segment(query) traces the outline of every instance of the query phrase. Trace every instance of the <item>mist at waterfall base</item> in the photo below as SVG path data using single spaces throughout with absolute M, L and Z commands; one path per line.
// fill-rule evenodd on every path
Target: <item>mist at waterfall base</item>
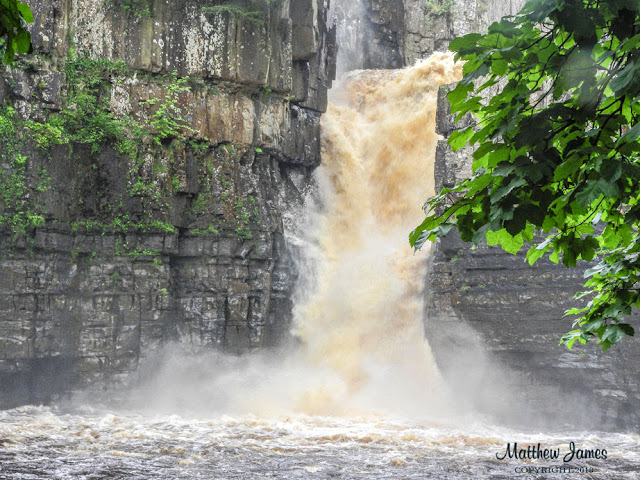
M 231 357 L 209 352 L 192 356 L 181 354 L 179 345 L 143 362 L 142 371 L 147 381 L 132 393 L 141 405 L 170 412 L 191 407 L 196 414 L 221 413 L 272 415 L 298 414 L 343 416 L 367 414 L 455 422 L 462 416 L 440 377 L 423 333 L 422 323 L 426 253 L 414 254 L 407 241 L 407 231 L 421 220 L 420 200 L 433 194 L 433 159 L 435 152 L 435 106 L 438 86 L 459 79 L 461 67 L 447 54 L 440 54 L 403 71 L 364 71 L 350 74 L 336 92 L 323 122 L 323 164 L 317 171 L 314 191 L 309 193 L 304 212 L 291 212 L 297 218 L 288 228 L 289 242 L 298 244 L 301 281 L 295 299 L 293 335 L 297 344 L 287 351 Z
M 366 71 L 350 73 L 332 94 L 332 104 L 323 121 L 323 161 L 303 211 L 289 212 L 286 236 L 299 254 L 300 281 L 295 300 L 293 343 L 282 350 L 235 356 L 179 344 L 167 345 L 141 360 L 138 382 L 130 388 L 110 390 L 98 399 L 95 391 L 78 394 L 72 401 L 52 407 L 24 407 L 0 412 L 0 478 L 41 479 L 177 479 L 333 478 L 348 479 L 458 479 L 527 477 L 528 470 L 517 473 L 515 468 L 553 466 L 559 463 L 539 459 L 526 463 L 516 459 L 498 460 L 510 441 L 569 451 L 571 441 L 583 449 L 607 449 L 609 458 L 574 461 L 571 466 L 594 470 L 561 474 L 562 478 L 636 479 L 640 470 L 640 436 L 633 434 L 545 433 L 499 426 L 470 409 L 468 399 L 481 394 L 478 384 L 456 386 L 454 395 L 439 374 L 422 329 L 425 253 L 414 255 L 407 243 L 407 232 L 421 220 L 420 201 L 433 193 L 434 119 L 437 88 L 458 78 L 461 72 L 448 55 L 440 54 L 402 71 Z M 508 389 L 496 382 L 483 386 L 504 399 L 499 408 L 509 403 Z M 524 421 L 532 414 L 525 405 L 512 405 Z
M 290 212 L 287 230 L 288 243 L 297 245 L 300 282 L 295 295 L 293 345 L 274 352 L 264 351 L 237 357 L 206 349 L 195 352 L 180 344 L 170 345 L 144 359 L 140 368 L 141 383 L 123 395 L 130 408 L 167 413 L 190 411 L 194 415 L 224 414 L 274 416 L 295 414 L 335 416 L 380 415 L 452 423 L 467 421 L 441 379 L 424 336 L 422 323 L 426 253 L 414 254 L 407 241 L 407 231 L 421 220 L 420 200 L 433 194 L 433 159 L 435 152 L 435 105 L 438 86 L 459 79 L 461 69 L 448 54 L 440 54 L 403 71 L 363 71 L 350 74 L 334 92 L 332 102 L 323 121 L 323 160 L 302 211 Z

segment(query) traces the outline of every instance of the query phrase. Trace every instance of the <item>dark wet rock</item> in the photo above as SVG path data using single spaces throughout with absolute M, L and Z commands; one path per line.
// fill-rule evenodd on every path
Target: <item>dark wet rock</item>
M 45 216 L 45 225 L 17 235 L 7 227 L 0 233 L 0 405 L 47 402 L 64 392 L 102 381 L 116 381 L 135 369 L 139 359 L 157 345 L 176 340 L 198 347 L 213 347 L 236 353 L 276 344 L 287 337 L 291 322 L 291 293 L 297 274 L 283 230 L 283 212 L 300 205 L 302 197 L 291 176 L 308 183 L 310 172 L 320 163 L 320 115 L 327 107 L 327 91 L 335 74 L 335 30 L 328 23 L 325 2 L 318 0 L 250 4 L 259 12 L 259 22 L 224 12 L 203 11 L 203 2 L 197 0 L 150 2 L 150 15 L 124 9 L 119 2 L 51 0 L 29 2 L 36 20 L 32 31 L 35 53 L 0 75 L 0 102 L 13 106 L 20 119 L 44 122 L 50 113 L 65 110 L 69 84 L 64 64 L 71 57 L 126 62 L 126 70 L 107 79 L 111 111 L 118 117 L 147 114 L 147 100 L 166 96 L 168 77 L 189 77 L 189 89 L 177 99 L 192 129 L 189 143 L 174 139 L 161 145 L 142 145 L 135 161 L 109 143 L 53 145 L 44 152 L 26 141 L 28 202 Z M 114 222 L 128 223 L 138 227 L 114 228 Z M 45 173 L 45 188 L 36 188 Z

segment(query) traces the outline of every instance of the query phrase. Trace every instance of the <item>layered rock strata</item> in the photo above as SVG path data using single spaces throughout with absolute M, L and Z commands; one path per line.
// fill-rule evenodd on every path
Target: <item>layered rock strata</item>
M 425 316 L 425 332 L 441 370 L 453 389 L 479 409 L 512 423 L 562 429 L 566 425 L 582 428 L 630 429 L 640 425 L 640 384 L 634 366 L 640 364 L 640 340 L 631 337 L 604 353 L 594 344 L 583 346 L 577 345 L 570 351 L 558 344 L 562 335 L 572 329 L 572 317 L 564 317 L 564 312 L 585 300 L 574 300 L 574 295 L 583 289 L 586 263 L 574 268 L 566 268 L 542 258 L 531 267 L 525 259 L 526 248 L 514 257 L 498 247 L 482 244 L 474 248 L 453 233 L 436 242 L 432 250 L 427 283 L 428 300 Z M 471 151 L 469 147 L 453 153 L 446 140 L 456 126 L 446 99 L 447 87 L 439 92 L 437 130 L 443 137 L 437 146 L 435 166 L 436 189 L 453 185 L 470 174 Z
M 320 163 L 319 119 L 327 104 L 327 92 L 335 71 L 335 34 L 328 24 L 325 0 L 245 1 L 231 7 L 225 2 L 138 0 L 34 0 L 33 54 L 4 69 L 0 78 L 2 178 L 2 195 L 0 241 L 0 405 L 46 401 L 61 392 L 101 380 L 113 380 L 135 369 L 139 358 L 155 346 L 173 340 L 235 352 L 276 344 L 288 332 L 291 313 L 291 292 L 296 273 L 283 231 L 283 213 L 299 205 L 311 171 Z

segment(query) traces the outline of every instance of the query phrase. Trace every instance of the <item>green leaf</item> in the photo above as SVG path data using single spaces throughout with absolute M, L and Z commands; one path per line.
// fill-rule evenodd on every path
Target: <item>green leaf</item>
M 17 2 L 17 8 L 25 22 L 30 23 L 34 22 L 34 18 L 31 10 L 27 4 L 22 2 Z
M 472 33 L 460 37 L 454 38 L 449 45 L 449 50 L 453 52 L 458 52 L 462 50 L 467 50 L 476 46 L 477 42 L 482 36 L 482 35 L 476 33 Z
M 473 82 L 477 79 L 483 77 L 489 73 L 489 66 L 485 63 L 477 65 L 471 62 L 466 62 L 463 67 L 463 78 L 460 83 L 467 84 L 473 86 Z
M 501 246 L 505 251 L 514 255 L 521 249 L 524 243 L 522 235 L 518 234 L 519 235 L 512 236 L 505 231 L 506 235 L 501 239 Z
M 526 184 L 526 180 L 521 178 L 517 178 L 512 180 L 509 184 L 503 187 L 500 187 L 494 191 L 491 195 L 491 202 L 495 203 L 503 198 L 510 193 L 515 189 Z
M 618 143 L 621 145 L 622 141 L 627 142 L 633 142 L 639 139 L 640 137 L 640 122 L 636 124 L 625 133 L 620 139 Z
M 554 181 L 558 181 L 563 180 L 569 177 L 575 173 L 579 169 L 583 162 L 582 158 L 578 156 L 574 156 L 562 163 L 555 169 L 553 179 Z
M 622 323 L 617 325 L 624 334 L 629 336 L 633 336 L 635 335 L 635 331 L 632 325 L 628 324 L 624 324 Z
M 542 224 L 542 227 L 543 231 L 548 232 L 552 230 L 552 229 L 556 227 L 556 223 L 554 219 L 550 216 L 546 216 Z
M 452 133 L 449 138 L 449 144 L 454 152 L 466 146 L 469 139 L 473 133 L 473 129 L 470 127 L 463 130 L 457 130 Z
M 534 245 L 528 250 L 526 257 L 530 265 L 533 265 L 538 259 L 542 258 L 548 249 L 548 247 L 544 248 L 538 248 L 538 246 Z
M 574 330 L 563 335 L 561 340 L 560 345 L 565 344 L 570 351 L 577 340 L 578 341 L 583 344 L 586 344 L 586 339 L 582 330 Z
M 599 242 L 594 238 L 589 236 L 583 239 L 582 243 L 582 247 L 580 255 L 583 260 L 587 261 L 591 261 L 595 257 L 596 249 L 599 248 Z
M 608 342 L 612 344 L 617 344 L 625 335 L 625 333 L 621 327 L 620 329 L 620 325 L 607 325 L 603 334 L 602 333 L 601 342 Z
M 452 106 L 452 111 L 458 111 L 456 107 L 467 98 L 468 93 L 473 90 L 473 84 L 466 85 L 459 82 L 454 89 L 447 94 L 447 98 Z
M 605 320 L 601 317 L 595 317 L 597 318 L 592 318 L 585 322 L 581 324 L 582 329 L 587 332 L 595 332 L 599 330 L 602 326 Z M 582 313 L 582 310 L 578 310 L 579 313 Z
M 502 76 L 506 74 L 508 70 L 508 62 L 504 60 L 494 60 L 491 64 L 491 69 L 492 71 L 495 75 Z
M 17 45 L 16 52 L 19 54 L 25 53 L 29 51 L 31 47 L 31 36 L 29 32 L 25 30 L 20 30 L 15 37 L 16 47 Z
M 421 249 L 424 244 L 429 238 L 429 232 L 425 231 L 418 232 L 414 231 L 410 238 L 410 245 L 416 250 Z M 415 236 L 413 236 L 413 233 L 415 233 Z
M 598 180 L 589 180 L 581 189 L 576 192 L 575 198 L 579 205 L 584 206 L 589 206 L 593 201 L 601 196 L 601 192 Z
M 610 198 L 618 198 L 620 195 L 620 191 L 618 186 L 615 180 L 609 180 L 605 178 L 600 178 L 597 183 L 599 191 L 607 197 Z
M 15 55 L 15 49 L 14 51 L 13 41 L 7 41 L 5 51 L 2 59 L 2 63 L 6 65 L 8 65 L 12 63 L 14 59 Z
M 614 226 L 609 223 L 605 228 L 601 236 L 602 240 L 602 244 L 604 248 L 611 249 L 609 250 L 616 248 L 620 242 L 620 236 L 618 235 Z
M 499 244 L 503 234 L 502 232 L 506 232 L 506 230 L 502 229 L 502 230 L 497 232 L 495 231 L 489 231 L 486 233 L 486 237 L 487 245 L 491 246 Z
M 634 62 L 630 61 L 611 81 L 609 85 L 614 92 L 618 92 L 626 88 L 633 79 L 637 68 Z

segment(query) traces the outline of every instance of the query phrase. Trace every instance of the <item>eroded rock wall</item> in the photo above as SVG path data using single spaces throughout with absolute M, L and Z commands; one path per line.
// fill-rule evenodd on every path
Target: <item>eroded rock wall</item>
M 0 77 L 2 184 L 17 200 L 2 195 L 0 242 L 0 405 L 46 401 L 59 393 L 102 380 L 112 381 L 134 370 L 140 357 L 159 344 L 173 340 L 237 352 L 276 344 L 288 332 L 291 312 L 291 294 L 296 272 L 283 232 L 283 213 L 300 205 L 311 172 L 320 162 L 319 121 L 335 71 L 335 32 L 328 25 L 326 0 L 245 1 L 238 12 L 219 7 L 223 2 L 144 0 L 137 2 L 93 0 L 34 0 L 30 3 L 36 20 L 32 30 L 35 52 L 3 71 Z
M 640 360 L 640 341 L 634 337 L 625 338 L 622 343 L 603 353 L 595 344 L 573 346 L 571 351 L 558 344 L 562 335 L 572 329 L 573 318 L 564 316 L 565 311 L 586 301 L 573 299 L 576 292 L 583 290 L 586 262 L 576 268 L 567 268 L 543 258 L 530 267 L 525 257 L 526 248 L 514 257 L 498 247 L 482 244 L 476 247 L 462 241 L 453 232 L 435 243 L 432 249 L 427 284 L 427 307 L 425 315 L 425 332 L 444 377 L 450 382 L 451 388 L 477 408 L 509 422 L 540 427 L 562 429 L 566 424 L 574 428 L 600 428 L 629 430 L 640 426 L 640 382 L 636 373 Z M 446 140 L 456 126 L 446 99 L 447 86 L 439 93 L 437 131 L 443 138 L 438 144 L 435 163 L 436 191 L 469 176 L 472 150 L 467 148 L 452 153 Z
M 488 10 L 488 0 L 356 0 L 352 2 L 338 2 L 334 7 L 334 14 L 337 19 L 341 49 L 341 58 L 339 64 L 339 74 L 355 69 L 390 69 L 413 65 L 416 61 L 427 57 L 436 51 L 446 51 L 449 44 L 454 38 L 468 33 L 481 31 L 491 21 L 501 17 L 490 16 L 505 6 L 492 6 L 492 12 Z

